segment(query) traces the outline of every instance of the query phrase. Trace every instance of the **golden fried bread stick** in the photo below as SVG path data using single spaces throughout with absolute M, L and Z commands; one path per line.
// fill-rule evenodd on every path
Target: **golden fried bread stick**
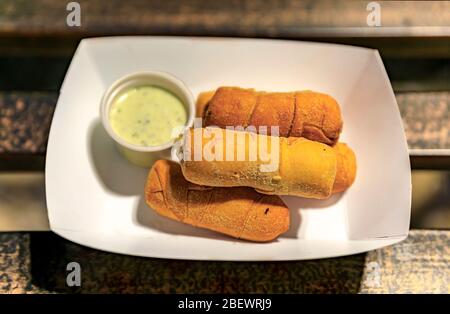
M 259 192 L 268 194 L 289 195 L 321 199 L 329 197 L 332 191 L 335 180 L 337 165 L 337 158 L 335 150 L 330 146 L 303 138 L 293 138 L 275 137 L 247 132 L 234 131 L 217 128 L 189 129 L 184 139 L 182 167 L 183 173 L 187 180 L 200 185 L 229 187 L 236 186 L 247 186 L 255 188 Z

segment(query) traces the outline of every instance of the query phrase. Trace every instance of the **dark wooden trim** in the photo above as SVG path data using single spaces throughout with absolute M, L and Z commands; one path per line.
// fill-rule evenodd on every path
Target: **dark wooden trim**
M 175 34 L 192 35 L 196 34 L 268 37 L 370 37 L 450 36 L 450 3 L 443 1 L 415 2 L 397 2 L 381 1 L 381 27 L 368 27 L 367 20 L 368 13 L 367 4 L 371 1 L 349 1 L 317 0 L 300 1 L 292 0 L 234 0 L 220 1 L 198 0 L 155 0 L 151 1 L 139 0 L 99 0 L 95 1 L 79 0 L 81 8 L 81 27 L 69 27 L 66 23 L 66 1 L 54 0 L 3 0 L 0 4 L 1 17 L 0 36 L 68 36 L 80 38 L 87 36 L 126 34 Z

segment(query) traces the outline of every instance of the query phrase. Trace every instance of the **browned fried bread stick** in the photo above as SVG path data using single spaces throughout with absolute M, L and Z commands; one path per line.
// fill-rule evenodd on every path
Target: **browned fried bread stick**
M 285 93 L 263 92 L 235 87 L 219 87 L 215 93 L 207 92 L 200 94 L 197 102 L 198 116 L 202 116 L 204 126 L 217 126 L 223 128 L 227 126 L 241 126 L 246 127 L 250 125 L 255 126 L 258 132 L 259 126 L 267 126 L 270 135 L 270 126 L 279 126 L 279 137 L 301 137 L 331 145 L 337 142 L 343 126 L 339 105 L 334 98 L 326 94 L 310 91 L 289 92 Z
M 164 160 L 158 160 L 153 166 L 148 176 L 145 191 L 146 203 L 158 213 L 163 216 L 195 226 L 217 231 L 238 238 L 261 242 L 273 240 L 289 228 L 289 211 L 287 207 L 278 196 L 260 194 L 251 188 L 243 187 L 226 188 L 201 186 L 189 182 L 183 177 L 180 166 L 175 162 Z

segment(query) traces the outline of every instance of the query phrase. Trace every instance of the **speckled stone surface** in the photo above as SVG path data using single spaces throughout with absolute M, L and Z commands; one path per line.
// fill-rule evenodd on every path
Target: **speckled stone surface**
M 413 230 L 407 239 L 401 243 L 378 250 L 372 251 L 367 254 L 364 274 L 360 290 L 363 293 L 450 293 L 450 231 L 441 230 Z
M 51 233 L 0 233 L 0 293 L 52 293 L 56 292 L 95 293 L 270 293 L 450 293 L 450 231 L 413 230 L 407 240 L 399 244 L 364 254 L 338 258 L 320 260 L 291 262 L 206 262 L 166 260 L 125 256 L 103 252 L 83 247 L 65 240 Z M 73 288 L 66 286 L 66 264 L 75 261 L 81 265 L 81 287 Z
M 396 96 L 408 141 L 409 148 L 414 149 L 450 149 L 450 92 L 410 92 L 408 93 L 397 93 Z
M 46 149 L 47 140 L 53 114 L 57 98 L 56 93 L 0 93 L 0 153 L 37 153 L 44 154 Z

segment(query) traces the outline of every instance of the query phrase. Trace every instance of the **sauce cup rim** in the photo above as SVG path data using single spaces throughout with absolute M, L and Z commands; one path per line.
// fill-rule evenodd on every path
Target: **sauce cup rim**
M 100 108 L 100 113 L 103 126 L 107 133 L 115 142 L 124 147 L 137 152 L 155 152 L 167 149 L 173 146 L 177 139 L 175 138 L 163 144 L 154 146 L 141 146 L 130 143 L 125 140 L 118 135 L 114 131 L 111 126 L 109 117 L 109 113 L 112 102 L 115 98 L 114 96 L 121 90 L 126 83 L 134 80 L 137 81 L 141 79 L 147 78 L 155 79 L 155 83 L 150 85 L 161 87 L 175 94 L 179 98 L 180 98 L 174 90 L 161 85 L 156 82 L 159 79 L 175 84 L 176 86 L 183 95 L 185 99 L 180 99 L 186 107 L 188 118 L 180 134 L 193 125 L 195 114 L 195 109 L 194 98 L 191 91 L 182 80 L 170 73 L 161 71 L 137 71 L 123 76 L 116 80 L 107 88 L 102 97 Z

